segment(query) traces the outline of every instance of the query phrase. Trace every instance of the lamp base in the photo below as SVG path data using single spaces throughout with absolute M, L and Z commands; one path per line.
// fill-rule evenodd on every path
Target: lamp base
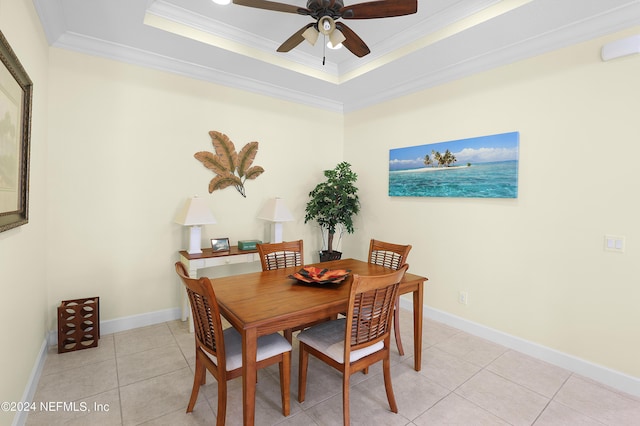
M 272 243 L 279 243 L 283 242 L 283 224 L 280 222 L 273 222 L 272 225 L 272 234 L 271 232 L 272 238 Z
M 195 225 L 190 227 L 190 234 L 188 254 L 202 254 L 201 243 L 201 226 Z

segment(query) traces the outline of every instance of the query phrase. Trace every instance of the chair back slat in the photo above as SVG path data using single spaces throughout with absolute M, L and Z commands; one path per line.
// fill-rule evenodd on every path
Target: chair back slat
M 206 298 L 192 290 L 188 288 L 186 290 L 192 308 L 195 332 L 202 344 L 215 353 L 217 351 L 213 320 L 211 313 L 211 308 L 209 303 Z
M 353 346 L 366 343 L 372 340 L 377 339 L 387 333 L 389 325 L 387 320 L 389 313 L 393 309 L 398 283 L 384 288 L 369 291 L 356 295 L 351 332 L 351 345 Z
M 373 239 L 371 239 L 369 253 L 369 263 L 380 265 L 393 269 L 399 269 L 402 265 L 406 263 L 408 255 L 412 247 L 411 245 L 402 245 L 384 242 Z
M 257 247 L 261 262 L 263 271 L 278 269 L 295 266 L 300 266 L 304 264 L 303 247 L 303 240 L 297 240 L 299 241 L 265 244 L 258 244 Z
M 350 344 L 350 348 L 344 348 L 348 352 L 365 347 L 385 339 L 389 336 L 394 307 L 399 285 L 409 265 L 405 264 L 393 273 L 377 276 L 366 276 L 354 275 L 349 303 L 349 309 L 347 313 L 348 326 L 346 339 Z
M 215 357 L 221 363 L 225 363 L 223 334 L 218 304 L 211 282 L 208 278 L 204 277 L 197 279 L 189 277 L 184 266 L 181 262 L 176 262 L 175 268 L 185 287 L 191 307 L 194 326 L 195 336 L 200 346 Z
M 284 268 L 291 266 L 301 266 L 300 253 L 296 252 L 291 252 L 283 251 L 281 252 L 276 252 L 265 255 L 265 261 L 267 265 L 267 270 L 279 269 Z

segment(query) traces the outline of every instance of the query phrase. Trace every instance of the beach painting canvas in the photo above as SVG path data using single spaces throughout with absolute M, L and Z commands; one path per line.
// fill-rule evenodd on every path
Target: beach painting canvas
M 518 186 L 519 131 L 499 134 L 395 149 L 390 149 L 389 162 L 389 195 L 408 197 L 453 197 L 476 198 L 517 198 Z

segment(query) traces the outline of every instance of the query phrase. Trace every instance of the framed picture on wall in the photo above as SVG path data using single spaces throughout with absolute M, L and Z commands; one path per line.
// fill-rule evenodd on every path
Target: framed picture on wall
M 214 252 L 222 252 L 229 251 L 230 249 L 229 238 L 217 238 L 215 239 L 211 239 L 211 244 L 213 253 Z
M 26 224 L 28 220 L 29 158 L 30 144 L 31 106 L 33 84 L 1 31 L 0 32 L 0 232 L 5 231 Z
M 422 145 L 391 149 L 389 157 L 389 196 L 406 197 L 446 197 L 479 198 L 518 198 L 519 132 L 504 133 Z

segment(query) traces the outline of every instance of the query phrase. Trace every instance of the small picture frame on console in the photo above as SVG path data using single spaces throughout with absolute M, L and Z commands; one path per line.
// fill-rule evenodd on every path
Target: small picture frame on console
M 230 249 L 229 238 L 217 238 L 215 239 L 211 239 L 211 243 L 212 251 L 215 252 L 222 252 L 229 251 Z

